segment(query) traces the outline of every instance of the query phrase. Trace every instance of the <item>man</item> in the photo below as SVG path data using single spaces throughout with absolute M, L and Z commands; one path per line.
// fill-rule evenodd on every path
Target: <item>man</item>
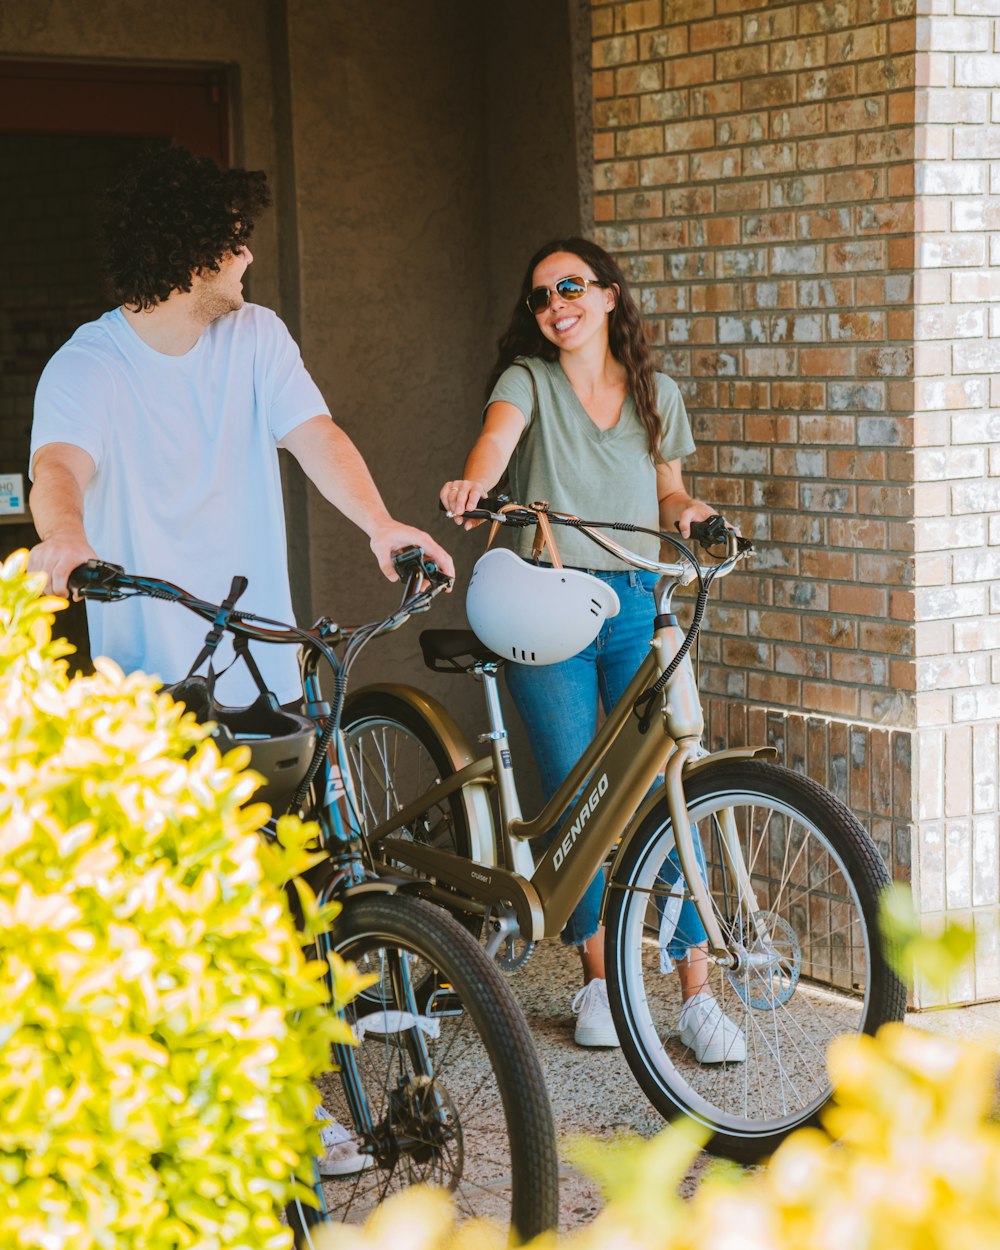
M 428 534 L 396 521 L 388 512 L 360 454 L 346 434 L 335 425 L 287 330 L 273 312 L 243 299 L 242 280 L 252 258 L 248 244 L 256 219 L 270 201 L 264 172 L 222 168 L 179 147 L 151 151 L 109 196 L 105 225 L 106 270 L 118 307 L 78 329 L 47 365 L 37 387 L 31 445 L 31 509 L 41 542 L 31 553 L 30 568 L 48 573 L 51 590 L 65 595 L 68 572 L 95 555 L 134 571 L 167 579 L 208 600 L 222 601 L 234 573 L 247 574 L 250 585 L 239 607 L 284 621 L 292 617 L 277 447 L 287 447 L 325 498 L 368 534 L 377 563 L 392 581 L 391 552 L 413 543 L 422 546 L 452 576 L 452 559 Z M 184 676 L 202 644 L 205 623 L 174 606 L 140 598 L 113 605 L 87 604 L 93 653 L 114 658 L 127 672 L 142 668 L 171 683 Z M 254 658 L 281 704 L 302 696 L 293 647 L 257 647 Z M 252 702 L 257 689 L 240 663 L 219 681 L 219 701 L 236 705 Z
M 419 544 L 452 576 L 452 559 L 430 536 L 392 518 L 352 440 L 335 425 L 286 328 L 270 310 L 244 302 L 241 280 L 253 258 L 247 245 L 256 219 L 270 201 L 263 172 L 224 169 L 181 148 L 166 148 L 145 156 L 109 197 L 105 227 L 106 269 L 118 307 L 79 329 L 48 363 L 37 387 L 31 445 L 31 509 L 41 542 L 31 552 L 30 568 L 47 572 L 52 591 L 66 595 L 69 571 L 94 556 L 176 583 L 208 600 L 221 602 L 237 572 L 250 578 L 239 607 L 286 622 L 292 615 L 277 447 L 287 447 L 325 497 L 368 534 L 376 561 L 392 581 L 391 552 L 408 545 Z M 170 683 L 184 677 L 201 648 L 206 624 L 175 606 L 137 597 L 119 604 L 87 604 L 92 652 L 114 658 L 127 671 L 143 669 Z M 318 1167 L 325 1176 L 349 1175 L 372 1165 L 348 1132 L 320 1109 L 324 1153 Z M 254 651 L 258 667 L 281 704 L 297 702 L 302 694 L 294 648 L 263 646 Z M 218 681 L 219 702 L 237 705 L 252 702 L 258 691 L 244 665 L 238 663 Z

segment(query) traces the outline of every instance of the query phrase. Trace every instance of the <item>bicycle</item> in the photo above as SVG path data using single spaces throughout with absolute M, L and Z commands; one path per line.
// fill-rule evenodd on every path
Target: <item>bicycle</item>
M 689 650 L 700 628 L 711 585 L 752 553 L 753 547 L 717 517 L 691 528 L 707 554 L 702 563 L 676 535 L 651 531 L 678 553 L 673 563 L 636 556 L 600 530 L 637 527 L 583 521 L 536 503 L 528 506 L 487 500 L 465 515 L 501 525 L 570 525 L 632 567 L 658 573 L 657 610 L 649 654 L 574 769 L 537 817 L 523 819 L 496 677 L 504 660 L 468 630 L 429 630 L 419 637 L 425 662 L 434 671 L 470 674 L 484 687 L 490 754 L 478 759 L 448 711 L 425 693 L 400 685 L 374 685 L 351 693 L 343 721 L 355 789 L 362 800 L 368 838 L 386 870 L 405 868 L 435 882 L 429 897 L 453 911 L 476 934 L 485 934 L 486 950 L 505 971 L 522 967 L 539 938 L 557 936 L 594 874 L 608 864 L 602 908 L 609 1001 L 624 1055 L 641 1088 L 665 1119 L 685 1114 L 711 1130 L 710 1150 L 746 1163 L 770 1153 L 793 1129 L 814 1121 L 832 1093 L 825 1061 L 830 1042 L 843 1033 L 873 1033 L 882 1023 L 903 1018 L 906 991 L 890 964 L 878 920 L 879 896 L 889 876 L 870 838 L 851 812 L 815 782 L 775 763 L 773 747 L 737 747 L 709 754 L 702 745 L 703 715 Z M 711 988 L 722 1010 L 740 1024 L 746 1058 L 729 1049 L 720 1063 L 702 1066 L 677 1036 L 680 996 L 668 950 L 680 905 L 690 898 L 707 935 Z M 699 583 L 691 627 L 682 631 L 670 606 L 678 585 Z M 529 845 L 553 830 L 556 834 L 535 865 Z
M 343 1013 L 359 1041 L 333 1047 L 338 1072 L 320 1082 L 324 1111 L 337 1122 L 352 1125 L 365 1163 L 352 1175 L 315 1183 L 315 1207 L 298 1200 L 285 1212 L 298 1247 L 313 1247 L 313 1229 L 326 1222 L 363 1219 L 391 1192 L 425 1180 L 450 1188 L 461 1217 L 490 1216 L 525 1240 L 557 1225 L 558 1168 L 552 1119 L 543 1078 L 526 1023 L 503 978 L 479 946 L 453 918 L 423 898 L 427 886 L 411 876 L 377 874 L 351 791 L 339 729 L 349 669 L 366 642 L 401 625 L 450 583 L 416 547 L 397 554 L 393 560 L 405 588 L 400 608 L 383 620 L 348 630 L 323 617 L 308 631 L 241 611 L 234 606 L 247 581 L 238 578 L 223 605 L 208 603 L 167 582 L 93 560 L 71 573 L 70 588 L 84 598 L 108 601 L 140 594 L 174 602 L 213 623 L 196 670 L 228 631 L 264 690 L 248 648 L 250 640 L 270 645 L 301 645 L 308 749 L 297 751 L 301 738 L 279 738 L 281 712 L 266 691 L 252 708 L 235 710 L 214 705 L 212 667 L 201 719 L 217 720 L 231 739 L 248 742 L 256 765 L 264 749 L 265 797 L 276 807 L 263 835 L 276 837 L 275 818 L 286 808 L 318 823 L 323 862 L 307 874 L 320 902 L 339 901 L 343 908 L 315 952 L 328 964 L 330 951 L 378 977 Z M 333 699 L 324 701 L 318 673 L 324 661 L 333 673 Z M 190 679 L 174 692 L 193 711 L 199 697 Z

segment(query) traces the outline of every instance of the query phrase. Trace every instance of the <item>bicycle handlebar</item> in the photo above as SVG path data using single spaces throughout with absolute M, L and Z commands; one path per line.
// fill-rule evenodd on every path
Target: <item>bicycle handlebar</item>
M 740 535 L 718 514 L 690 525 L 690 536 L 706 549 L 726 545 L 726 555 L 713 558 L 711 564 L 701 565 L 677 536 L 664 531 L 650 530 L 629 523 L 585 521 L 572 515 L 550 510 L 547 505 L 537 504 L 525 505 L 512 503 L 503 497 L 487 497 L 480 500 L 476 508 L 466 510 L 462 515 L 467 518 L 487 520 L 518 528 L 538 524 L 538 515 L 543 512 L 550 524 L 565 526 L 577 530 L 624 562 L 641 569 L 679 578 L 683 581 L 709 574 L 713 577 L 725 575 L 741 560 L 754 552 L 753 543 Z M 684 562 L 667 563 L 641 556 L 597 531 L 603 528 L 654 534 L 677 548 L 685 558 Z M 447 512 L 443 503 L 438 506 Z
M 70 571 L 68 579 L 69 590 L 80 597 L 100 602 L 116 601 L 138 595 L 177 603 L 213 623 L 220 613 L 221 605 L 202 600 L 166 580 L 126 572 L 121 565 L 92 559 Z M 412 613 L 425 610 L 435 596 L 451 584 L 451 580 L 419 547 L 410 546 L 392 554 L 392 562 L 405 588 L 400 608 L 378 625 L 386 632 L 398 628 Z M 309 642 L 320 650 L 371 627 L 343 628 L 324 618 L 309 630 L 234 609 L 227 616 L 225 628 L 236 636 L 272 644 Z

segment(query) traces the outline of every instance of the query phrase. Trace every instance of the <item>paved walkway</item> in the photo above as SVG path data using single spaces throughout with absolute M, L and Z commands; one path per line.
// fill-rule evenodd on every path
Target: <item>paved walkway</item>
M 579 962 L 575 953 L 554 940 L 541 943 L 524 970 L 510 975 L 510 984 L 520 1002 L 536 1040 L 554 1111 L 559 1138 L 580 1134 L 607 1138 L 622 1133 L 652 1136 L 664 1125 L 638 1088 L 620 1050 L 585 1050 L 574 1045 L 570 1002 L 579 985 Z M 909 1023 L 934 1032 L 993 1041 L 1000 1052 L 1000 1002 L 979 1007 L 921 1013 L 908 1016 Z M 567 1165 L 563 1166 L 560 1227 L 563 1231 L 588 1223 L 603 1205 L 597 1186 Z M 683 1188 L 694 1189 L 699 1174 L 710 1160 L 704 1155 L 696 1163 Z

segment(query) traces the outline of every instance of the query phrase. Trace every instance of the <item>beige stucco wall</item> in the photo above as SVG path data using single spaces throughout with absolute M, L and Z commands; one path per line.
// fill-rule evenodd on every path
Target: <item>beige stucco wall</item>
M 166 7 L 140 0 L 50 1 L 0 8 L 0 56 L 231 65 L 234 160 L 269 172 L 276 200 L 255 234 L 250 298 L 278 309 L 300 340 L 304 357 L 335 417 L 359 443 L 393 511 L 447 539 L 466 571 L 480 547 L 437 516 L 436 493 L 441 480 L 458 473 L 477 427 L 483 382 L 528 256 L 544 237 L 580 229 L 581 184 L 589 193 L 589 170 L 579 171 L 573 75 L 589 77 L 589 48 L 571 37 L 570 18 L 582 0 L 537 5 L 521 0 L 482 5 L 459 0 L 381 0 L 378 4 L 316 0 L 174 0 Z M 324 612 L 350 623 L 383 613 L 395 600 L 371 560 L 365 539 L 292 474 L 289 510 L 293 574 L 301 617 Z M 416 627 L 374 646 L 358 675 L 425 684 L 450 703 L 473 707 L 476 693 L 453 679 L 433 678 L 417 662 Z M 460 594 L 419 624 L 465 626 Z
M 415 6 L 402 0 L 373 7 L 331 6 L 318 0 L 290 0 L 289 45 L 301 256 L 303 350 L 335 414 L 367 456 L 392 512 L 427 528 L 451 546 L 465 570 L 481 547 L 438 516 L 437 491 L 444 478 L 457 474 L 477 428 L 482 389 L 501 324 L 507 318 L 527 257 L 542 237 L 580 226 L 568 26 L 564 6 L 552 6 L 534 17 L 526 4 L 501 5 L 503 12 L 437 0 Z M 365 536 L 346 529 L 310 488 L 309 525 L 313 603 L 361 619 L 380 614 L 394 593 L 370 574 Z M 434 683 L 418 666 L 415 628 L 370 652 L 364 670 L 370 675 Z M 427 625 L 465 624 L 459 595 L 436 608 Z M 453 679 L 437 689 L 449 701 L 457 692 Z M 537 36 L 526 41 L 516 33 L 533 26 Z

